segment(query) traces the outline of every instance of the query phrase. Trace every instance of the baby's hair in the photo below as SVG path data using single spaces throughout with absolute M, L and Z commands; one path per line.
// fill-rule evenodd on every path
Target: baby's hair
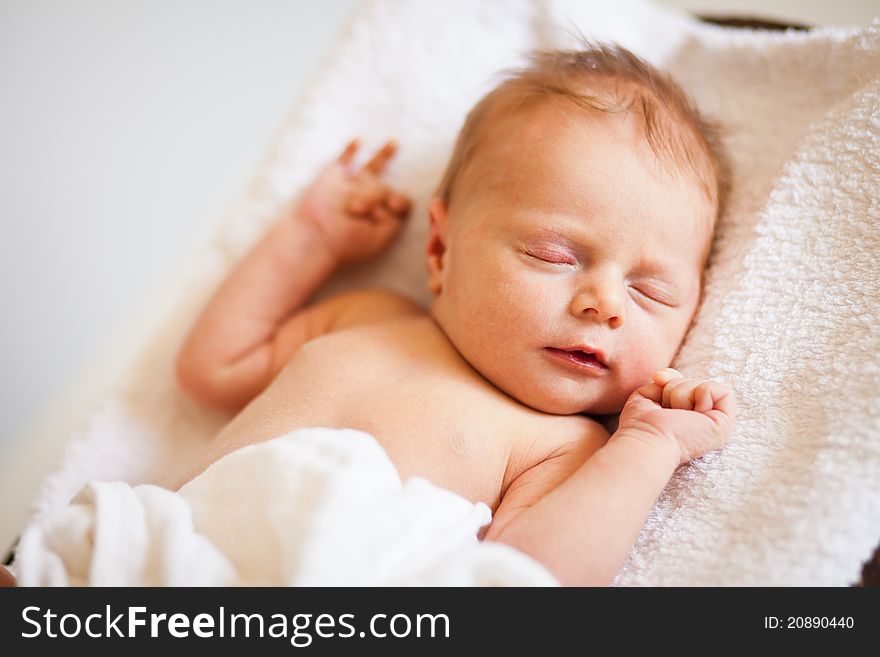
M 720 215 L 726 197 L 729 177 L 727 157 L 721 142 L 718 125 L 703 116 L 675 81 L 626 49 L 615 45 L 596 45 L 585 42 L 583 49 L 572 51 L 541 51 L 532 54 L 529 66 L 512 72 L 470 111 L 456 141 L 452 156 L 437 191 L 437 196 L 449 205 L 456 183 L 479 145 L 488 125 L 494 125 L 499 118 L 553 97 L 564 98 L 589 112 L 611 113 L 634 112 L 641 117 L 646 141 L 658 159 L 674 172 L 692 176 Z

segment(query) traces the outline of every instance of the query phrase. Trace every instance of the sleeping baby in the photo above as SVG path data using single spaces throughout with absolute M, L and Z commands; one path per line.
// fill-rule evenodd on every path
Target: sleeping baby
M 677 467 L 723 445 L 730 435 L 736 410 L 733 391 L 722 383 L 684 378 L 669 366 L 691 322 L 701 297 L 701 282 L 725 188 L 725 162 L 715 133 L 673 81 L 620 47 L 594 47 L 577 52 L 543 52 L 484 97 L 468 115 L 435 198 L 430 202 L 426 255 L 431 302 L 428 311 L 390 290 L 361 289 L 306 306 L 307 300 L 340 266 L 376 257 L 391 243 L 409 213 L 410 200 L 381 181 L 396 146 L 389 142 L 360 169 L 353 164 L 359 146 L 355 141 L 306 188 L 299 203 L 243 258 L 202 311 L 179 353 L 176 372 L 180 386 L 201 403 L 236 412 L 190 478 L 233 450 L 305 427 L 346 427 L 374 435 L 404 480 L 415 475 L 491 508 L 494 517 L 482 540 L 506 543 L 538 560 L 565 585 L 607 585 L 615 578 L 657 498 Z M 618 414 L 617 426 L 610 436 L 602 422 Z

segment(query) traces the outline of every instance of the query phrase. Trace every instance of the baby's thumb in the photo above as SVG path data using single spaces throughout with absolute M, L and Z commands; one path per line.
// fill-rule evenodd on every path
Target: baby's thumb
M 674 379 L 683 378 L 682 374 L 673 368 L 666 368 L 654 372 L 652 378 L 655 383 L 662 387 Z
M 655 383 L 651 383 L 640 387 L 633 392 L 626 403 L 627 406 L 631 405 L 658 404 L 662 404 L 662 399 L 663 387 Z

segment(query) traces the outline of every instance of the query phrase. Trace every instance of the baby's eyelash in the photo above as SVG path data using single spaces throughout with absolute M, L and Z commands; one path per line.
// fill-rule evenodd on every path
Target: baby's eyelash
M 523 252 L 527 255 L 538 260 L 552 264 L 565 265 L 574 265 L 578 264 L 575 258 L 568 254 L 558 252 L 539 249 L 525 249 Z
M 658 294 L 652 294 L 641 289 L 640 288 L 631 286 L 630 289 L 634 290 L 641 296 L 657 304 L 669 307 L 674 307 L 674 304 L 664 298 L 660 298 Z

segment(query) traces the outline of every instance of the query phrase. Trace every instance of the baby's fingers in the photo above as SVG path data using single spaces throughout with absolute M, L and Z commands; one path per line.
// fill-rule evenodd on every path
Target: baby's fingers
M 347 166 L 352 162 L 360 144 L 358 139 L 353 139 L 346 147 L 337 159 L 338 163 Z
M 629 398 L 628 403 L 631 401 L 639 401 L 646 399 L 659 405 L 662 401 L 662 387 L 655 383 L 651 383 L 638 388 Z
M 388 187 L 376 178 L 367 176 L 359 176 L 354 179 L 353 187 L 345 204 L 345 210 L 350 213 L 356 215 L 368 215 L 374 211 L 374 209 L 382 204 L 388 195 Z
M 697 386 L 694 392 L 694 411 L 702 413 L 706 413 L 714 408 L 714 402 L 711 391 L 712 382 L 703 382 Z
M 400 226 L 405 218 L 406 220 L 406 214 L 399 214 L 390 210 L 387 200 L 384 204 L 377 205 L 370 213 L 368 218 L 375 223 L 392 223 Z
M 411 206 L 410 199 L 405 195 L 394 192 L 390 192 L 385 200 L 385 204 L 391 212 L 399 216 L 404 216 L 408 214 Z
M 388 162 L 393 156 L 397 149 L 396 141 L 389 140 L 373 157 L 364 167 L 362 171 L 377 175 L 381 174 Z
M 711 381 L 706 383 L 708 392 L 712 400 L 712 405 L 711 410 L 719 411 L 728 416 L 733 418 L 736 412 L 736 397 L 731 387 L 721 383 Z
M 668 408 L 688 410 L 694 410 L 695 406 L 695 393 L 698 383 L 692 379 L 679 378 L 671 381 L 664 386 L 662 396 L 662 406 Z
M 386 206 L 380 204 L 373 208 L 369 216 L 370 219 L 375 223 L 385 223 L 400 222 L 400 218 L 389 210 Z
M 666 368 L 661 370 L 655 371 L 652 378 L 654 382 L 660 386 L 664 386 L 672 380 L 684 378 L 679 371 L 672 368 Z
M 355 218 L 351 223 L 349 228 L 352 243 L 357 244 L 359 248 L 364 254 L 375 255 L 388 245 L 401 228 L 401 221 L 389 213 L 386 209 L 379 207 L 367 216 Z
M 736 399 L 732 389 L 724 384 L 712 381 L 705 381 L 697 385 L 693 392 L 694 411 L 709 415 L 713 412 L 719 412 L 731 418 L 734 416 L 736 408 Z

